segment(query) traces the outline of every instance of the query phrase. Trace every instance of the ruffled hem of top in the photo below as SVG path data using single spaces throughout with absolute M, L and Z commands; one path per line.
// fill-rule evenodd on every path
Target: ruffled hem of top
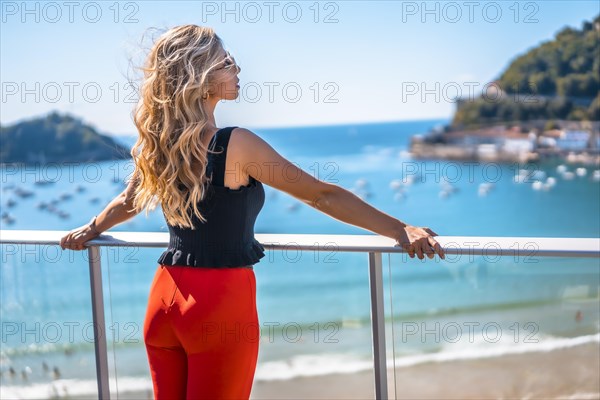
M 265 249 L 259 241 L 253 240 L 250 245 L 245 251 L 232 253 L 224 252 L 190 252 L 169 248 L 161 254 L 158 260 L 159 264 L 172 266 L 176 265 L 181 266 L 208 267 L 238 267 L 256 264 L 259 260 L 265 256 Z

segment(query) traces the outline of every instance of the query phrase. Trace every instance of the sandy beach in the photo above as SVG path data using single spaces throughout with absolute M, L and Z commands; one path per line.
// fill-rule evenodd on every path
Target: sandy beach
M 396 381 L 394 384 L 392 368 L 388 370 L 389 399 L 579 399 L 600 399 L 600 344 L 592 343 L 546 352 L 533 352 L 470 360 L 425 363 L 418 365 L 397 368 Z M 250 399 L 374 399 L 374 391 L 372 370 L 349 374 L 335 374 L 276 381 L 256 381 Z M 147 399 L 152 397 L 149 392 L 119 393 L 119 399 Z
M 480 399 L 535 398 L 542 399 L 555 398 L 596 399 L 600 398 L 600 347 L 597 343 L 544 353 L 530 353 L 482 359 L 434 363 L 430 363 L 397 369 L 395 391 L 392 370 L 388 370 L 388 385 L 390 398 L 394 398 L 394 391 L 398 399 Z M 285 382 L 255 382 L 251 398 L 256 399 L 367 399 L 374 398 L 373 376 L 371 370 L 354 374 L 300 378 Z

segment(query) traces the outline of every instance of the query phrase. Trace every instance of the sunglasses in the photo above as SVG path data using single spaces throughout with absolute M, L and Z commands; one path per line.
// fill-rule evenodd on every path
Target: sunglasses
M 226 52 L 226 56 L 222 62 L 223 65 L 215 69 L 218 70 L 229 70 L 235 67 L 237 67 L 237 64 L 234 59 L 229 52 Z

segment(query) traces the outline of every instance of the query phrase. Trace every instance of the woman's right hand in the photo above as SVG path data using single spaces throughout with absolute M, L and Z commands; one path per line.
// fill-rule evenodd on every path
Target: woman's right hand
M 417 227 L 409 225 L 406 225 L 396 240 L 397 241 L 396 246 L 400 246 L 407 251 L 410 257 L 415 258 L 415 252 L 419 259 L 424 259 L 424 254 L 426 254 L 431 260 L 437 252 L 441 259 L 445 259 L 445 254 L 441 246 L 433 237 L 438 235 L 427 227 Z
M 60 246 L 64 251 L 64 249 L 77 250 L 84 250 L 85 248 L 84 243 L 98 236 L 92 229 L 88 223 L 82 226 L 71 231 L 60 240 Z

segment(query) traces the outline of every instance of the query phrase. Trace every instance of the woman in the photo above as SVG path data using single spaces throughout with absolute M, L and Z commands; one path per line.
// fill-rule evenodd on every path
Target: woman
M 249 398 L 258 354 L 259 325 L 256 310 L 256 285 L 253 266 L 264 254 L 264 247 L 254 239 L 254 222 L 264 203 L 263 183 L 285 192 L 334 218 L 394 239 L 414 258 L 434 257 L 435 252 L 444 259 L 444 253 L 430 229 L 410 226 L 372 207 L 350 192 L 338 186 L 315 179 L 284 158 L 258 136 L 246 129 L 234 127 L 218 129 L 213 114 L 219 100 L 235 100 L 239 93 L 239 67 L 224 48 L 220 39 L 210 28 L 192 25 L 174 27 L 160 36 L 149 53 L 144 70 L 144 81 L 134 119 L 140 137 L 131 151 L 135 164 L 135 169 L 127 188 L 88 224 L 72 231 L 60 240 L 62 249 L 83 250 L 86 242 L 112 227 L 129 219 L 145 209 L 152 209 L 160 202 L 170 233 L 169 248 L 158 258 L 158 267 L 151 286 L 144 324 L 144 337 L 156 399 Z

